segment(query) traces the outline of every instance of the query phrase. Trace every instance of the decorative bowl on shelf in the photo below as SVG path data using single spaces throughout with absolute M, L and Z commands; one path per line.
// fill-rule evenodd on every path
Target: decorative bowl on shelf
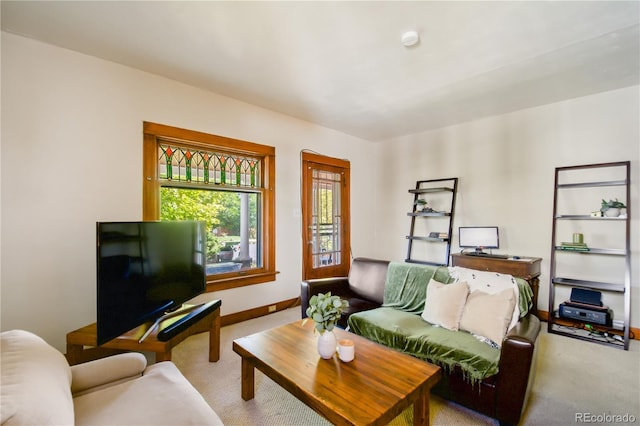
M 618 217 L 620 214 L 620 208 L 609 208 L 603 212 L 605 217 Z
M 616 217 L 620 216 L 621 209 L 626 209 L 626 205 L 620 201 L 616 198 L 615 200 L 611 200 L 607 201 L 604 199 L 602 199 L 601 208 L 600 210 L 603 212 L 604 216 L 609 217 Z

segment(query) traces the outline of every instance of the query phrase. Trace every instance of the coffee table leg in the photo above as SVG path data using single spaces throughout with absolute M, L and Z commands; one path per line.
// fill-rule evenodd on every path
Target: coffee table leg
M 255 372 L 253 364 L 248 361 L 245 357 L 242 357 L 241 370 L 241 393 L 242 399 L 246 401 L 254 398 L 254 376 Z
M 414 403 L 414 426 L 429 426 L 429 406 L 430 392 L 427 390 L 422 393 Z

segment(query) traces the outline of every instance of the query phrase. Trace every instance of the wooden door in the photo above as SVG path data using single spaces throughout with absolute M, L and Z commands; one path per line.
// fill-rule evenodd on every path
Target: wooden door
M 348 161 L 309 153 L 302 153 L 302 189 L 303 249 L 303 279 L 322 278 L 348 275 L 350 263 L 350 224 L 349 207 L 350 165 Z

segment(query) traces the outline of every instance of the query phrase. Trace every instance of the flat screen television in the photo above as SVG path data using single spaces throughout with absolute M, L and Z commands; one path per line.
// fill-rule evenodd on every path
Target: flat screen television
M 159 221 L 155 222 L 97 222 L 97 340 L 98 346 L 148 321 L 153 321 L 170 311 L 180 308 L 183 303 L 203 292 L 206 286 L 205 266 L 206 252 L 206 239 L 204 223 L 194 221 Z
M 481 227 L 459 227 L 459 248 L 472 248 L 479 253 L 483 253 L 483 249 L 495 249 L 499 248 L 499 234 L 497 226 L 485 226 Z

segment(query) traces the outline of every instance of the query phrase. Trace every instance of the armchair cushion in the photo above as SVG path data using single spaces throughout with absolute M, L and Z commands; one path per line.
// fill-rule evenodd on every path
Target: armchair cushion
M 89 392 L 141 376 L 147 365 L 147 361 L 143 354 L 131 352 L 116 355 L 72 366 L 71 367 L 72 377 L 71 390 L 74 398 L 86 392 Z
M 74 408 L 70 389 L 71 373 L 68 363 L 62 354 L 39 337 L 24 330 L 10 330 L 2 333 L 0 346 L 2 350 L 1 363 L 1 425 L 72 425 L 74 421 Z
M 115 424 L 144 425 L 222 425 L 221 421 L 198 392 L 184 377 L 172 362 L 161 362 L 148 367 L 142 377 L 82 395 L 74 398 L 76 419 L 76 424 L 86 424 L 111 426 Z

